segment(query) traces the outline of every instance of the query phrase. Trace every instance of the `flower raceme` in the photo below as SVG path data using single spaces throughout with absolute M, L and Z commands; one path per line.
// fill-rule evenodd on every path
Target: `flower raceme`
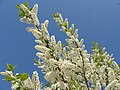
M 29 8 L 27 1 L 26 3 L 18 5 L 16 6 L 19 10 L 20 21 L 23 22 L 30 24 L 33 24 L 33 27 L 30 27 L 26 28 L 27 31 L 32 33 L 36 40 L 34 41 L 38 44 L 34 47 L 39 51 L 35 54 L 39 59 L 40 60 L 36 60 L 34 64 L 38 66 L 38 68 L 41 68 L 44 75 L 44 78 L 48 81 L 48 85 L 47 83 L 46 86 L 42 87 L 42 85 L 40 81 L 39 80 L 38 74 L 35 70 L 33 73 L 32 78 L 32 80 L 27 73 L 19 74 L 20 73 L 14 74 L 14 66 L 10 65 L 10 64 L 6 66 L 8 67 L 6 71 L 0 73 L 1 75 L 5 76 L 5 80 L 9 81 L 13 84 L 12 85 L 11 89 L 14 90 L 104 90 L 120 90 L 120 70 L 119 66 L 115 61 L 113 57 L 101 46 L 99 46 L 97 42 L 93 42 L 92 53 L 88 54 L 87 50 L 85 48 L 84 41 L 83 39 L 79 40 L 78 37 L 78 29 L 75 28 L 73 23 L 70 27 L 69 24 L 68 19 L 64 20 L 61 14 L 59 13 L 53 14 L 53 18 L 58 24 L 61 28 L 61 32 L 62 30 L 68 37 L 66 40 L 67 44 L 63 46 L 62 42 L 60 41 L 56 41 L 55 37 L 54 35 L 50 36 L 48 30 L 48 25 L 49 21 L 47 20 L 46 19 L 44 23 L 40 23 L 37 16 L 38 10 L 38 5 L 36 4 L 32 7 L 34 8 Z

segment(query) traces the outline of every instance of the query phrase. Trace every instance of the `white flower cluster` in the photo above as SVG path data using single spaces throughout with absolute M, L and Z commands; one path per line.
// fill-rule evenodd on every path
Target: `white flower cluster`
M 32 77 L 32 79 L 29 78 L 31 77 L 28 77 L 24 80 L 22 80 L 23 77 L 24 79 L 25 75 L 24 73 L 24 78 L 23 75 L 21 75 L 17 73 L 14 75 L 12 71 L 5 70 L 7 71 L 4 72 L 0 72 L 0 74 L 6 76 L 5 80 L 11 81 L 12 85 L 11 89 L 14 90 L 41 90 L 41 84 L 39 80 L 39 77 L 37 71 L 34 71 Z
M 22 17 L 20 20 L 21 22 L 25 22 L 30 24 L 34 24 L 35 26 L 39 26 L 39 21 L 37 17 L 38 7 L 38 5 L 36 3 L 34 6 L 32 9 L 33 10 L 29 10 L 24 4 L 21 4 L 20 6 L 22 10 L 23 10 L 26 15 L 27 16 Z
M 104 87 L 104 90 L 120 90 L 120 69 L 118 65 L 114 60 L 114 58 L 112 58 L 112 55 L 108 54 L 105 49 L 98 45 L 97 41 L 93 43 L 92 52 L 91 54 L 88 54 L 87 50 L 85 50 L 85 45 L 83 44 L 84 40 L 83 39 L 79 40 L 78 37 L 78 29 L 75 29 L 73 23 L 70 28 L 69 26 L 68 19 L 64 20 L 61 14 L 57 13 L 53 15 L 54 19 L 58 24 L 58 25 L 62 27 L 61 31 L 65 32 L 68 37 L 66 40 L 67 44 L 64 47 L 61 41 L 56 41 L 55 37 L 54 35 L 50 36 L 47 29 L 49 21 L 47 20 L 39 26 L 39 21 L 37 17 L 38 6 L 36 3 L 34 6 L 30 11 L 24 4 L 19 5 L 22 8 L 26 15 L 20 19 L 23 22 L 29 23 L 34 25 L 36 27 L 30 27 L 26 28 L 28 32 L 31 32 L 36 39 L 35 42 L 38 44 L 34 47 L 39 51 L 35 55 L 38 56 L 39 60 L 35 62 L 35 65 L 42 69 L 43 75 L 44 73 L 44 78 L 48 81 L 48 85 L 44 86 L 44 90 L 103 90 Z M 27 89 L 20 89 L 23 90 L 42 90 L 41 86 L 37 72 L 33 72 L 32 81 L 29 77 L 23 81 L 23 88 L 29 88 Z M 12 90 L 18 90 L 15 88 L 18 88 L 19 84 L 17 81 L 12 87 Z M 1 74 L 7 76 L 5 75 L 11 73 L 7 71 L 5 72 L 1 72 Z

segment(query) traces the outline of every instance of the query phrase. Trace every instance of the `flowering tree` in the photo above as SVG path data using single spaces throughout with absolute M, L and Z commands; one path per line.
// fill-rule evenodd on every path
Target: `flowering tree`
M 33 24 L 33 27 L 30 27 L 26 28 L 27 31 L 32 33 L 36 40 L 34 41 L 38 44 L 34 47 L 39 51 L 35 55 L 38 56 L 39 60 L 36 60 L 34 64 L 38 66 L 38 68 L 41 68 L 44 75 L 44 77 L 48 82 L 48 84 L 47 84 L 43 87 L 39 79 L 39 77 L 37 71 L 33 72 L 32 78 L 30 78 L 29 74 L 25 73 L 14 73 L 14 68 L 17 66 L 12 66 L 11 64 L 7 64 L 7 68 L 4 72 L 0 72 L 1 75 L 5 76 L 4 80 L 10 81 L 12 85 L 11 89 L 14 90 L 120 90 L 120 70 L 119 66 L 114 60 L 113 55 L 108 54 L 106 50 L 101 46 L 99 46 L 97 42 L 93 42 L 92 53 L 90 54 L 89 55 L 86 49 L 84 43 L 83 45 L 84 39 L 78 40 L 78 29 L 75 28 L 73 23 L 69 28 L 69 24 L 68 19 L 65 19 L 65 21 L 60 13 L 53 14 L 53 18 L 58 24 L 61 28 L 61 32 L 62 30 L 68 37 L 66 40 L 67 44 L 63 45 L 61 41 L 56 41 L 55 37 L 54 35 L 50 36 L 48 30 L 47 31 L 49 21 L 47 20 L 46 19 L 44 23 L 40 23 L 37 17 L 38 7 L 37 3 L 31 8 L 29 7 L 27 2 L 23 3 L 25 4 L 16 5 L 19 10 L 20 21 L 23 22 L 30 24 Z

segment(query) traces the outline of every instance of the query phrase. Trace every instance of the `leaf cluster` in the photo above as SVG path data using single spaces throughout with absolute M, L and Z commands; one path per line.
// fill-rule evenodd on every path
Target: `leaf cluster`
M 7 64 L 7 69 L 5 70 L 10 71 L 12 72 L 12 76 L 11 74 L 7 74 L 4 79 L 4 80 L 9 81 L 17 81 L 15 80 L 20 79 L 22 81 L 26 80 L 29 76 L 30 75 L 26 73 L 18 74 L 14 75 L 14 70 L 17 65 L 12 66 L 11 64 Z
M 16 8 L 19 9 L 19 17 L 21 17 L 28 16 L 26 14 L 21 7 L 19 3 L 18 5 L 17 3 Z M 24 4 L 26 8 L 29 8 L 27 9 L 32 10 L 32 8 L 30 8 L 28 2 L 25 2 Z

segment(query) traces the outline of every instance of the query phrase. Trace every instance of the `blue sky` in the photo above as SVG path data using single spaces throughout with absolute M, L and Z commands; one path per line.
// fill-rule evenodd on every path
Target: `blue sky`
M 84 38 L 85 42 L 86 48 L 90 54 L 91 46 L 91 42 L 96 41 L 98 41 L 101 45 L 105 46 L 108 52 L 112 54 L 113 53 L 115 58 L 118 63 L 120 63 L 120 5 L 117 4 L 120 2 L 119 0 L 27 0 L 30 3 L 30 6 L 32 6 L 36 3 L 40 4 L 39 5 L 39 12 L 38 16 L 40 20 L 40 22 L 42 22 L 46 19 L 50 20 L 49 27 L 49 31 L 51 36 L 52 34 L 56 35 L 57 40 L 61 40 L 64 44 L 65 42 L 65 34 L 59 31 L 60 27 L 58 27 L 52 18 L 52 14 L 56 12 L 60 12 L 63 16 L 68 18 L 70 23 L 74 23 L 75 27 L 79 29 L 79 38 Z M 35 38 L 29 33 L 24 28 L 29 27 L 29 25 L 20 22 L 18 16 L 18 11 L 15 7 L 16 4 L 25 2 L 26 0 L 4 0 L 0 0 L 0 71 L 4 71 L 6 67 L 6 63 L 17 64 L 16 72 L 22 72 L 20 73 L 27 72 L 31 74 L 35 70 L 36 70 L 40 73 L 41 81 L 45 82 L 42 78 L 43 76 L 40 72 L 40 71 L 37 67 L 33 65 L 33 61 L 35 57 L 35 53 L 38 52 L 33 48 L 36 44 L 34 41 Z M 10 87 L 10 83 L 1 80 L 4 77 L 0 76 L 0 86 L 0 90 L 11 90 Z

